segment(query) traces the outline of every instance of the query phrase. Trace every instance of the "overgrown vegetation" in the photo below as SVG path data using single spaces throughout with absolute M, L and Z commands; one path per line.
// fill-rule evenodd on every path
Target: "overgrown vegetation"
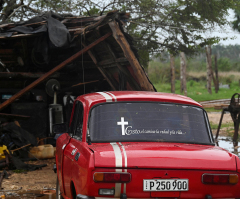
M 197 81 L 192 80 L 187 82 L 187 96 L 199 102 L 202 101 L 214 100 L 221 99 L 230 99 L 233 94 L 237 92 L 239 92 L 239 87 L 238 82 L 232 82 L 230 85 L 230 89 L 222 88 L 220 88 L 218 93 L 213 92 L 212 95 L 209 94 L 206 88 L 206 81 L 201 81 L 197 82 Z M 165 92 L 169 93 L 171 89 L 170 86 L 171 86 L 170 83 L 156 83 L 158 84 L 154 84 L 154 85 L 158 92 Z M 176 80 L 176 94 L 182 94 L 180 91 L 180 81 L 178 80 Z
M 225 46 L 217 45 L 219 46 L 214 46 L 212 52 L 217 53 L 220 57 L 218 60 L 219 82 L 223 85 L 229 85 L 229 89 L 225 88 L 221 88 L 217 94 L 214 91 L 213 87 L 213 92 L 211 96 L 207 91 L 206 86 L 206 57 L 203 52 L 197 56 L 193 57 L 187 59 L 187 95 L 193 99 L 197 101 L 202 101 L 220 99 L 230 99 L 234 93 L 239 92 L 240 88 L 239 82 L 240 78 L 240 59 L 239 57 L 240 53 L 240 45 L 231 46 Z M 164 53 L 161 58 L 156 58 L 152 60 L 149 64 L 148 73 L 150 79 L 153 83 L 156 88 L 158 92 L 170 92 L 171 90 L 170 79 L 171 81 L 170 66 L 169 55 L 166 53 Z M 180 95 L 180 61 L 179 56 L 175 58 L 176 93 Z M 212 65 L 214 70 L 214 58 Z M 227 52 L 232 50 L 232 53 Z

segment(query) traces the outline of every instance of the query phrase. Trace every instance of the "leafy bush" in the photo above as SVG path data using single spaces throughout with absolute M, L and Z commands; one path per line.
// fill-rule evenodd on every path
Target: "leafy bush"
M 195 85 L 196 81 L 192 80 L 191 80 L 187 82 L 187 86 L 193 87 Z
M 155 84 L 160 83 L 169 83 L 170 81 L 171 76 L 170 72 L 170 68 L 169 64 L 158 62 L 153 62 L 149 65 L 148 72 L 149 78 L 151 82 Z
M 170 64 L 169 62 L 151 61 L 148 67 L 148 75 L 151 82 L 155 84 L 160 83 L 170 83 L 171 81 L 171 73 Z M 181 60 L 177 59 L 175 61 L 175 78 L 177 81 L 180 77 L 180 69 L 179 71 L 180 65 L 180 61 Z
M 229 58 L 222 57 L 220 58 L 219 58 L 217 62 L 218 62 L 218 70 L 221 71 L 230 71 L 232 68 L 232 66 L 231 66 Z

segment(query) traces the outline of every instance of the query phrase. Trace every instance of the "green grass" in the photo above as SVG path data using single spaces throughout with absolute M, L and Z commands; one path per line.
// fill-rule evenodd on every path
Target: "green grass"
M 212 86 L 212 94 L 209 94 L 206 87 L 205 86 L 206 82 L 197 82 L 192 80 L 187 83 L 187 96 L 198 102 L 201 101 L 215 100 L 222 99 L 230 99 L 234 93 L 239 92 L 240 89 L 239 86 L 238 82 L 232 82 L 230 85 L 230 89 L 228 89 L 220 88 L 218 93 L 215 93 L 215 90 Z M 154 85 L 158 92 L 165 92 L 170 93 L 171 91 L 171 87 L 170 83 L 156 83 L 158 84 L 154 84 Z M 177 94 L 181 94 L 180 89 L 180 82 L 181 81 L 177 80 L 175 86 L 175 93 Z
M 234 129 L 234 127 L 233 123 L 222 123 L 221 125 L 221 129 L 225 127 L 229 129 L 230 130 Z M 211 129 L 217 129 L 218 128 L 218 124 L 214 124 L 210 122 Z
M 222 112 L 222 110 L 221 109 L 209 108 L 204 108 L 206 112 Z

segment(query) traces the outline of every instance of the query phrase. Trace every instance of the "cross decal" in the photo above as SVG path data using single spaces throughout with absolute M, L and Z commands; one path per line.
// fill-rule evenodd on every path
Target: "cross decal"
M 125 135 L 125 125 L 128 125 L 128 122 L 126 121 L 124 121 L 124 117 L 121 117 L 121 121 L 116 123 L 118 124 L 116 125 L 121 125 L 122 129 L 122 135 Z

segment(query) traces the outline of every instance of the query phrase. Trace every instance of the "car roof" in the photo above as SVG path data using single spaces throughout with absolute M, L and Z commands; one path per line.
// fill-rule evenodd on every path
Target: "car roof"
M 174 103 L 192 105 L 202 107 L 199 103 L 188 97 L 181 95 L 169 93 L 154 92 L 144 91 L 109 91 L 105 92 L 99 92 L 91 93 L 79 96 L 77 100 L 81 101 L 85 101 L 85 104 L 90 108 L 95 105 L 99 103 L 114 102 L 120 102 L 124 101 L 129 102 L 135 101 L 156 102 Z

